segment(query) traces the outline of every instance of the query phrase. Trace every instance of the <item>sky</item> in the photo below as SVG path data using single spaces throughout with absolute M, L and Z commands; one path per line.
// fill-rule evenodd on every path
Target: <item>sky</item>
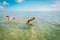
M 60 0 L 0 0 L 0 11 L 60 11 Z

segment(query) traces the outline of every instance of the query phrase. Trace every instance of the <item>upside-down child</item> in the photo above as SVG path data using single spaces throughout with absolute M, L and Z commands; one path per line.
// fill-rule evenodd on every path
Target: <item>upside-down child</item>
M 9 23 L 17 23 L 15 22 L 15 18 L 14 16 L 11 20 L 10 17 L 11 16 L 6 16 L 8 20 Z
M 28 29 L 29 27 L 30 29 L 33 25 L 34 24 L 30 23 L 31 21 L 35 20 L 35 17 L 32 18 L 27 20 Z

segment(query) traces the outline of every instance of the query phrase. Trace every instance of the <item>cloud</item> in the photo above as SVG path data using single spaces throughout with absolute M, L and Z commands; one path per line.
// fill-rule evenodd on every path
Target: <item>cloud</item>
M 56 1 L 54 4 L 50 5 L 50 7 L 49 8 L 53 11 L 60 11 L 60 1 Z
M 48 5 L 44 6 L 46 5 L 42 6 L 43 7 L 36 5 L 38 6 L 31 5 L 33 6 L 26 6 L 22 7 L 18 6 L 19 7 L 13 7 L 6 10 L 15 11 L 60 11 L 60 1 L 56 1 L 58 0 L 54 1 L 55 2 L 49 5 Z M 22 2 L 24 0 L 15 0 L 18 2 Z
M 3 11 L 5 11 L 5 8 L 2 6 L 0 6 L 0 12 Z
M 42 7 L 37 8 L 33 11 L 60 11 L 60 1 L 55 1 L 54 4 L 49 5 Z
M 4 7 L 0 6 L 0 10 L 4 10 Z
M 8 5 L 10 4 L 5 1 L 3 1 L 2 5 Z
M 54 3 L 53 4 L 41 7 L 39 7 L 29 10 L 32 11 L 60 11 L 60 1 L 56 1 L 58 0 L 54 1 Z
M 60 11 L 60 1 L 56 1 L 52 4 L 40 7 L 30 7 L 24 8 L 20 10 L 19 8 L 17 11 L 20 11 L 18 10 L 23 11 Z
M 20 3 L 24 1 L 22 0 L 16 0 L 16 2 Z

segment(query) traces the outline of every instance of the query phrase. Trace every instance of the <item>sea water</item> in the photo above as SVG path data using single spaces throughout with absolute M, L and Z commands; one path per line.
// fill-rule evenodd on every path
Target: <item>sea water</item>
M 4 11 L 6 12 L 0 12 L 0 40 L 11 40 L 11 39 L 14 40 L 29 40 L 27 39 L 32 40 L 60 40 L 60 12 L 59 11 L 57 12 L 50 12 L 52 11 L 48 12 L 47 11 L 45 12 L 46 11 L 40 12 L 8 12 Z M 34 26 L 30 29 L 26 28 L 28 29 L 24 29 L 26 26 L 27 28 L 26 21 L 31 18 L 34 17 L 35 17 L 35 20 L 31 22 L 33 25 Z M 16 17 L 17 24 L 10 24 L 6 21 L 8 21 L 6 17 L 7 15 L 10 16 L 11 20 L 13 17 Z M 2 22 L 2 20 L 3 20 L 3 21 Z M 1 37 L 1 35 L 2 35 L 2 36 Z M 4 39 L 3 38 L 4 36 Z

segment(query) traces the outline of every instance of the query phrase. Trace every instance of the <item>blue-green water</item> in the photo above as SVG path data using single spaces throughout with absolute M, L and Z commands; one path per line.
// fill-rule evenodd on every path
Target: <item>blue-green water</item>
M 0 12 L 0 14 L 3 14 L 3 16 L 9 15 L 9 16 L 22 17 L 33 17 L 40 18 L 38 17 L 45 19 L 49 21 L 54 22 L 60 23 L 60 12 L 59 11 L 55 12 L 44 12 L 46 11 L 42 12 L 21 12 L 17 11 L 19 12 Z
M 0 40 L 60 40 L 60 12 L 0 12 Z M 33 26 L 31 29 L 26 28 L 28 29 L 24 29 L 26 26 L 27 28 L 26 21 L 28 19 L 32 17 L 33 17 L 37 18 L 32 22 Z M 11 18 L 15 16 L 16 18 L 17 24 L 15 24 L 9 23 L 9 22 L 6 17 L 8 14 Z

